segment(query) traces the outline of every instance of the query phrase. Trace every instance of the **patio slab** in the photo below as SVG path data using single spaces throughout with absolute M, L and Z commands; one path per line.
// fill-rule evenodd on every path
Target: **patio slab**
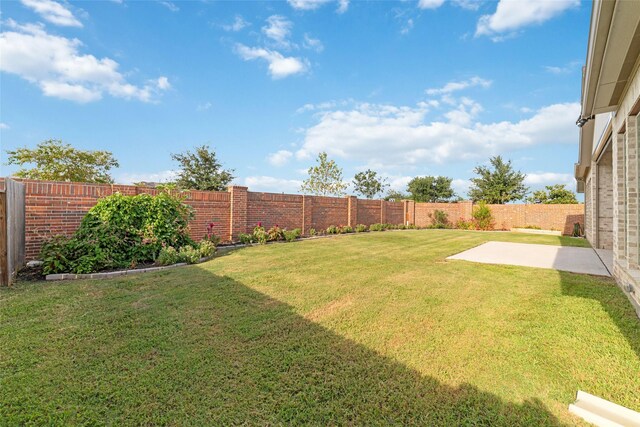
M 610 276 L 610 272 L 596 252 L 590 248 L 567 247 L 548 245 L 501 242 L 489 242 L 447 258 L 449 260 L 463 260 L 481 263 L 510 265 L 551 269 L 570 272 L 604 276 Z

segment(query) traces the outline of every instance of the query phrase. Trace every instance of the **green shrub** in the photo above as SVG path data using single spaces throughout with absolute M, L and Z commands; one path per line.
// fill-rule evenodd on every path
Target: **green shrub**
M 449 225 L 448 215 L 445 211 L 439 210 L 434 210 L 433 214 L 430 215 L 432 220 L 432 228 L 441 229 L 447 228 Z
M 212 241 L 208 240 L 202 240 L 199 244 L 198 248 L 201 259 L 202 258 L 210 257 L 214 255 L 216 251 L 216 246 Z
M 341 234 L 353 233 L 354 231 L 352 227 L 350 226 L 342 226 L 338 227 L 338 232 Z
M 461 217 L 455 222 L 454 226 L 456 229 L 467 230 L 471 230 L 475 228 L 474 224 L 472 221 L 468 221 Z
M 385 224 L 376 223 L 369 226 L 369 230 L 372 231 L 383 231 L 386 229 Z
M 259 243 L 260 244 L 266 244 L 268 240 L 268 235 L 261 223 L 260 223 L 254 228 L 253 233 L 253 237 L 254 241 Z
M 174 247 L 170 246 L 166 246 L 161 249 L 156 261 L 157 264 L 162 265 L 170 265 L 175 264 L 179 261 L 179 257 L 178 252 Z
M 485 231 L 494 229 L 494 223 L 492 213 L 489 207 L 483 201 L 473 208 L 472 216 L 473 216 L 476 229 Z
M 300 229 L 295 229 L 293 230 L 289 230 L 291 231 L 285 230 L 283 231 L 284 239 L 285 241 L 290 242 L 294 241 L 295 240 L 300 237 L 301 233 Z
M 540 230 L 541 230 L 541 227 L 533 225 L 527 225 L 521 228 L 527 229 Z
M 317 232 L 315 228 L 310 228 L 309 233 L 310 236 L 316 236 Z
M 362 232 L 366 232 L 368 228 L 367 227 L 366 225 L 362 224 L 357 224 L 355 227 L 355 232 L 358 233 Z
M 180 262 L 185 262 L 189 264 L 193 264 L 198 262 L 200 258 L 200 254 L 199 250 L 190 245 L 185 245 L 179 249 L 178 254 L 178 258 Z
M 250 244 L 255 242 L 256 240 L 253 234 L 240 233 L 238 236 L 239 240 L 242 244 Z
M 339 230 L 339 228 L 338 227 L 334 225 L 330 225 L 326 230 L 326 233 L 329 234 L 338 234 Z
M 284 238 L 283 229 L 282 229 L 277 225 L 276 225 L 272 227 L 267 231 L 267 240 L 270 241 L 274 241 L 283 240 Z
M 55 238 L 43 246 L 41 256 L 45 263 L 43 269 L 44 274 L 68 272 L 73 273 L 88 273 L 113 268 L 126 268 L 141 262 L 154 262 L 163 246 L 172 246 L 177 247 L 193 243 L 188 234 L 188 222 L 193 216 L 192 209 L 179 199 L 165 192 L 155 196 L 147 194 L 128 196 L 117 193 L 102 199 L 88 211 L 74 235 L 69 238 Z

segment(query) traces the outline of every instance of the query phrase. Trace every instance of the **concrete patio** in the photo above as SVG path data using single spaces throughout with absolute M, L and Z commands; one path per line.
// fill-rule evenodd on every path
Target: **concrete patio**
M 602 276 L 611 276 L 612 252 L 605 250 L 596 250 L 589 248 L 568 247 L 548 245 L 501 242 L 489 242 L 447 258 L 449 260 L 462 260 L 481 263 L 510 265 L 541 268 Z

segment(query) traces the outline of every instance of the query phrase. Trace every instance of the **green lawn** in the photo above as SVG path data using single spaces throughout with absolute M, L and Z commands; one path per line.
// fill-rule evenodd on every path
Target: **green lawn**
M 21 284 L 0 291 L 0 425 L 34 424 L 187 425 L 361 424 L 480 425 L 560 425 L 580 423 L 565 410 L 579 388 L 640 411 L 640 323 L 625 296 L 610 279 L 537 269 L 446 261 L 446 257 L 489 240 L 584 245 L 584 240 L 503 233 L 427 230 L 375 233 L 253 247 L 225 253 L 205 264 L 112 280 Z

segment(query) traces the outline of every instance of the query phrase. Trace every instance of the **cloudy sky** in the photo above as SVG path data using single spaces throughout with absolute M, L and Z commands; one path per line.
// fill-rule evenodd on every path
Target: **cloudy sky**
M 0 130 L 2 175 L 10 174 L 5 151 L 55 137 L 83 149 L 110 149 L 122 165 L 112 173 L 117 182 L 170 180 L 176 167 L 169 155 L 206 143 L 215 148 L 226 167 L 235 169 L 236 182 L 256 191 L 296 192 L 318 152 L 325 151 L 343 167 L 346 179 L 369 167 L 385 175 L 393 188 L 404 189 L 411 176 L 444 175 L 453 178 L 457 191 L 464 196 L 473 168 L 497 153 L 513 160 L 516 167 L 527 173 L 531 188 L 556 183 L 573 184 L 572 171 L 577 154 L 580 77 L 586 49 L 591 4 L 573 0 L 475 0 L 364 1 L 294 0 L 274 2 L 188 1 L 140 1 L 126 0 L 67 2 L 48 0 L 3 1 L 0 40 Z

